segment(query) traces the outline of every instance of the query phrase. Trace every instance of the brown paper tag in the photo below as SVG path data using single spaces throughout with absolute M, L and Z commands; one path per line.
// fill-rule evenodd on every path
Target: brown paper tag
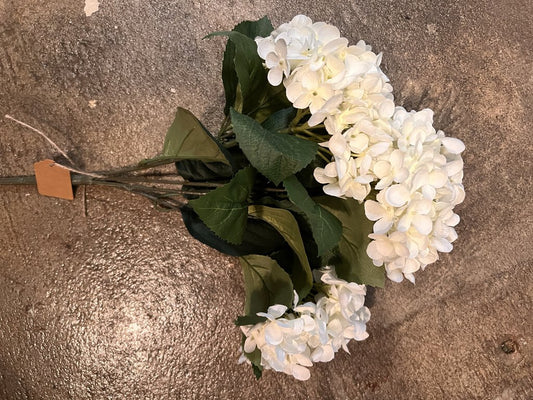
M 70 171 L 58 165 L 53 160 L 47 159 L 42 161 L 41 161 L 34 164 L 34 168 L 38 192 L 42 195 L 59 198 L 70 200 L 74 199 L 70 173 Z

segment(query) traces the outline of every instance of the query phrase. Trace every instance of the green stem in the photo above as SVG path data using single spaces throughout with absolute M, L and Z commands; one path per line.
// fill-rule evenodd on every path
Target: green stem
M 298 134 L 294 134 L 294 136 L 300 138 L 311 141 L 318 143 L 319 143 L 323 142 L 315 139 L 316 138 L 305 136 L 307 135 Z
M 294 136 L 300 138 L 310 141 L 320 144 L 321 143 L 327 142 L 328 138 L 323 136 L 315 135 L 307 135 L 300 133 L 296 134 L 294 134 Z
M 230 138 L 234 136 L 234 132 L 233 132 L 231 124 L 230 125 L 221 135 L 218 136 L 219 141 L 220 140 L 224 140 L 228 138 Z
M 36 179 L 34 175 L 28 175 L 26 176 L 4 177 L 0 177 L 0 185 L 36 185 Z
M 227 131 L 228 127 L 231 123 L 229 114 L 227 115 L 226 115 L 224 119 L 218 134 L 218 135 L 216 136 L 221 137 L 222 134 Z
M 318 150 L 323 152 L 326 155 L 330 157 L 333 157 L 333 155 L 329 149 L 324 147 L 320 146 Z
M 148 175 L 140 176 L 129 176 L 117 177 L 115 178 L 111 176 L 109 180 L 102 178 L 96 178 L 89 176 L 77 174 L 71 174 L 71 181 L 73 186 L 84 185 L 99 185 L 112 186 L 116 184 L 129 184 L 138 182 L 142 183 L 163 184 L 171 184 L 196 187 L 216 188 L 222 186 L 226 183 L 212 182 L 193 182 L 184 180 L 162 179 L 151 179 Z M 4 177 L 0 177 L 0 185 L 36 185 L 36 180 L 35 175 L 28 175 L 26 176 Z
M 223 143 L 223 146 L 228 149 L 234 147 L 238 145 L 238 142 L 236 140 L 233 140 Z
M 175 163 L 175 160 L 167 159 L 161 159 L 153 158 L 155 159 L 150 159 L 142 161 L 135 165 L 114 169 L 113 170 L 97 171 L 96 173 L 100 175 L 111 176 L 119 175 L 132 172 L 140 171 L 153 168 L 160 166 L 171 164 Z
M 304 133 L 310 137 L 314 138 L 321 142 L 324 142 L 329 140 L 329 135 L 325 134 L 318 134 L 309 130 L 306 129 L 301 132 Z
M 291 122 L 289 125 L 291 127 L 296 126 L 301 120 L 304 117 L 310 113 L 309 109 L 307 108 L 305 109 L 297 109 L 297 113 L 295 117 Z
M 184 180 L 162 179 L 151 179 L 149 175 L 135 176 L 121 176 L 105 178 L 95 178 L 90 176 L 73 173 L 71 177 L 72 186 L 89 185 L 96 185 L 120 188 L 128 191 L 137 190 L 150 190 L 155 193 L 158 192 L 167 194 L 171 193 L 175 195 L 184 194 L 188 194 L 201 195 L 207 193 L 203 191 L 185 190 L 177 191 L 173 189 L 162 188 L 151 186 L 137 185 L 133 184 L 135 183 L 178 185 L 190 187 L 205 188 L 216 188 L 224 186 L 226 182 L 195 182 Z M 0 177 L 0 185 L 36 185 L 36 179 L 34 175 L 25 175 L 27 176 L 4 177 Z M 262 189 L 267 192 L 278 193 L 285 193 L 284 189 L 264 187 Z
M 325 161 L 328 163 L 332 162 L 331 161 L 331 160 L 327 158 L 324 154 L 319 151 L 317 153 L 319 157 L 320 157 Z
M 172 193 L 174 196 L 186 194 L 189 195 L 204 195 L 208 192 L 203 191 L 185 190 L 177 190 L 160 188 L 156 188 L 148 186 L 138 185 L 134 185 L 126 183 L 109 181 L 95 181 L 87 184 L 106 186 L 113 187 L 121 189 L 141 195 L 148 194 L 158 199 L 161 195 Z
M 184 180 L 164 179 L 152 179 L 146 176 L 130 176 L 118 177 L 115 181 L 126 182 L 135 182 L 146 183 L 161 184 L 190 186 L 199 187 L 217 188 L 225 185 L 225 183 L 215 182 L 193 182 Z
M 279 131 L 279 133 L 293 133 L 310 132 L 313 130 L 317 130 L 325 128 L 323 124 L 322 124 L 311 127 L 306 123 L 302 124 L 304 125 L 294 127 L 290 127 Z

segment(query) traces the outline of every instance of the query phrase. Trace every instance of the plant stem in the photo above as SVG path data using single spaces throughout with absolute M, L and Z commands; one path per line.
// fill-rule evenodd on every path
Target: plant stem
M 232 141 L 225 142 L 224 141 L 223 146 L 228 149 L 234 147 L 238 145 L 238 142 L 235 140 L 230 140 Z
M 90 176 L 73 173 L 71 177 L 72 186 L 91 185 L 96 185 L 120 188 L 128 191 L 143 190 L 149 190 L 155 193 L 164 193 L 167 197 L 169 194 L 176 195 L 184 194 L 199 195 L 208 193 L 204 191 L 185 190 L 181 189 L 179 190 L 142 185 L 135 185 L 135 183 L 170 185 L 176 185 L 199 188 L 216 188 L 224 186 L 227 182 L 194 182 L 185 180 L 163 179 L 154 179 L 147 175 L 139 176 L 123 176 L 100 178 L 95 178 Z M 36 180 L 35 175 L 25 175 L 27 176 L 4 177 L 0 177 L 0 185 L 36 185 Z M 285 193 L 284 189 L 264 187 L 262 189 L 267 192 L 278 193 Z
M 73 186 L 82 185 L 106 185 L 110 183 L 122 183 L 126 184 L 140 182 L 138 183 L 167 184 L 171 184 L 189 186 L 198 187 L 215 188 L 223 186 L 226 183 L 212 182 L 193 182 L 184 180 L 162 179 L 151 179 L 148 175 L 140 176 L 126 176 L 107 179 L 107 177 L 103 178 L 94 178 L 90 176 L 73 173 L 71 176 L 71 181 Z M 0 185 L 36 185 L 36 180 L 35 175 L 25 175 L 27 176 L 4 177 L 0 177 Z
M 316 132 L 312 132 L 312 131 L 308 129 L 305 129 L 301 132 L 311 137 L 321 141 L 322 142 L 327 141 L 329 136 L 330 135 L 324 134 L 317 134 Z
M 227 131 L 228 127 L 231 123 L 229 115 L 230 114 L 226 115 L 224 119 L 218 134 L 217 136 L 220 137 Z
M 148 183 L 157 184 L 178 185 L 200 187 L 215 188 L 220 187 L 225 185 L 225 183 L 215 182 L 193 182 L 184 180 L 176 179 L 151 179 L 149 176 L 146 175 L 142 176 L 130 176 L 118 177 L 115 181 L 126 182 L 133 182 Z
M 304 109 L 297 109 L 297 113 L 295 117 L 291 122 L 289 125 L 290 127 L 295 126 L 300 122 L 303 117 L 310 113 L 308 108 Z
M 111 170 L 101 171 L 96 171 L 97 175 L 98 174 L 109 176 L 120 175 L 126 173 L 139 171 L 153 168 L 174 163 L 176 160 L 169 159 L 165 158 L 158 159 L 157 157 L 152 159 L 145 160 L 135 165 L 128 166 Z
M 0 185 L 36 185 L 36 179 L 34 175 L 28 175 L 26 176 L 4 177 L 0 177 Z
M 294 133 L 309 132 L 312 130 L 316 130 L 325 128 L 323 124 L 322 124 L 310 127 L 307 123 L 302 124 L 304 125 L 290 127 L 279 131 L 279 133 Z
M 326 157 L 322 152 L 318 151 L 317 153 L 319 157 L 323 158 L 322 159 L 328 163 L 329 163 L 332 161 Z
M 231 124 L 222 134 L 217 137 L 220 140 L 224 140 L 228 138 L 230 138 L 234 136 L 234 133 L 232 129 Z
M 118 188 L 135 193 L 140 194 L 144 193 L 154 195 L 155 197 L 159 197 L 164 194 L 169 195 L 167 194 L 171 193 L 176 196 L 185 194 L 190 195 L 203 195 L 207 193 L 203 191 L 185 190 L 166 189 L 140 185 L 134 185 L 126 183 L 109 181 L 92 181 L 94 182 L 84 184 L 92 184 L 97 185 L 108 186 Z
M 310 136 L 302 134 L 303 133 L 296 133 L 298 134 L 294 134 L 294 136 L 300 138 L 310 141 L 318 143 L 322 143 L 326 141 L 328 141 L 323 137 L 315 135 Z

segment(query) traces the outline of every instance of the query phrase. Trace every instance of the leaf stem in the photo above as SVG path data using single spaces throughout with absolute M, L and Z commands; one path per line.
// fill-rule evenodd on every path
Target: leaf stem
M 232 140 L 230 141 L 222 143 L 224 144 L 222 145 L 226 148 L 230 148 L 234 147 L 238 145 L 238 142 L 236 140 Z
M 181 189 L 177 190 L 173 189 L 142 185 L 135 185 L 135 183 L 170 185 L 177 185 L 195 188 L 206 188 L 213 189 L 224 186 L 226 182 L 198 182 L 176 179 L 162 179 L 152 178 L 148 175 L 136 176 L 123 176 L 99 178 L 95 178 L 89 175 L 73 173 L 71 177 L 72 186 L 91 185 L 96 185 L 120 188 L 128 191 L 143 190 L 148 190 L 160 194 L 164 193 L 166 198 L 169 194 L 176 195 L 184 194 L 201 195 L 208 193 L 204 191 L 186 190 Z M 0 185 L 36 185 L 36 180 L 35 175 L 24 175 L 26 176 L 4 177 L 0 177 Z M 284 193 L 285 189 L 264 187 L 262 188 L 265 192 L 280 193 Z
M 217 136 L 220 137 L 224 136 L 223 135 L 223 133 L 225 133 L 231 123 L 229 114 L 225 116 L 225 117 L 222 124 Z
M 296 115 L 289 125 L 291 127 L 298 125 L 302 118 L 309 114 L 310 112 L 308 108 L 304 109 L 297 109 L 297 113 Z
M 306 123 L 305 123 L 300 126 L 290 127 L 279 131 L 279 133 L 294 133 L 309 132 L 309 133 L 313 130 L 323 129 L 325 125 L 321 124 L 311 127 Z
M 144 160 L 139 163 L 135 165 L 118 168 L 110 170 L 96 171 L 96 173 L 102 175 L 111 176 L 120 175 L 126 173 L 140 171 L 157 167 L 170 164 L 172 164 L 176 161 L 174 160 L 163 158 L 161 159 L 155 158 Z
M 322 158 L 322 159 L 328 163 L 332 162 L 331 161 L 331 159 L 328 159 L 321 151 L 320 153 L 320 148 L 318 152 L 317 151 L 318 156 Z
M 4 177 L 0 177 L 0 185 L 36 185 L 36 179 L 34 175 L 27 175 L 25 176 Z

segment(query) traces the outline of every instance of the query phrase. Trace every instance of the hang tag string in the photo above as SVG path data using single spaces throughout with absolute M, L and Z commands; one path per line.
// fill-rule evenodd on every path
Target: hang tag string
M 71 158 L 54 142 L 45 134 L 41 131 L 11 116 L 6 114 L 4 118 L 9 119 L 35 132 L 45 139 L 46 140 L 64 157 L 73 165 L 75 165 L 75 164 Z

